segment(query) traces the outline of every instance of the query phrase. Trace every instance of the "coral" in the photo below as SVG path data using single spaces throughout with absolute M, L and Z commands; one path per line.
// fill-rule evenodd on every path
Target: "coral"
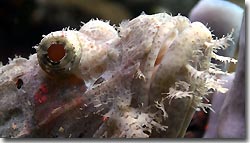
M 111 137 L 115 138 L 122 137 L 134 138 L 155 137 L 183 137 L 186 130 L 195 111 L 201 109 L 211 108 L 210 104 L 202 102 L 211 91 L 227 92 L 222 86 L 223 82 L 216 78 L 218 69 L 211 62 L 211 58 L 233 63 L 234 59 L 216 55 L 216 49 L 227 48 L 227 42 L 231 40 L 231 34 L 220 39 L 213 39 L 212 35 L 208 28 L 199 22 L 191 22 L 185 17 L 180 15 L 170 16 L 166 12 L 153 15 L 143 14 L 129 21 L 124 21 L 116 29 L 107 22 L 97 20 L 93 20 L 83 25 L 79 31 L 67 28 L 60 31 L 53 32 L 45 36 L 35 48 L 38 52 L 27 59 L 18 57 L 10 61 L 8 65 L 0 67 L 0 114 L 1 118 L 0 133 L 1 137 Z M 225 72 L 219 71 L 220 74 Z
M 229 81 L 228 83 L 224 85 L 226 87 L 230 89 L 226 94 L 214 92 L 212 103 L 216 113 L 210 115 L 208 124 L 208 128 L 203 138 L 246 138 L 246 102 L 245 104 L 246 92 L 245 80 L 246 72 L 245 66 L 246 58 L 246 50 L 247 48 L 245 42 L 246 41 L 245 34 L 245 15 L 244 15 L 240 32 L 239 45 L 239 49 L 238 62 L 236 72 L 231 74 L 220 77 L 221 79 L 225 79 Z

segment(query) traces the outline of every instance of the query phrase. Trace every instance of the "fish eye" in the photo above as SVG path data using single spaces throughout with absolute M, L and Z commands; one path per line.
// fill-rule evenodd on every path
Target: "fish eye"
M 70 74 L 74 72 L 74 70 L 78 68 L 81 57 L 81 45 L 77 35 L 80 34 L 75 32 L 77 31 L 57 31 L 49 34 L 44 37 L 41 41 L 36 48 L 37 52 L 38 63 L 42 69 L 43 70 L 51 76 L 55 76 L 60 77 L 61 75 Z
M 48 53 L 47 54 L 48 59 L 53 62 L 57 63 L 61 61 L 65 56 L 66 54 L 66 50 L 65 52 L 64 45 L 62 44 L 51 44 L 47 50 Z

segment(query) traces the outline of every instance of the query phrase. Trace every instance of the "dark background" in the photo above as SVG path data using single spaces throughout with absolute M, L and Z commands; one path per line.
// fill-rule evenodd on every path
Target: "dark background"
M 141 14 L 143 11 L 147 14 L 153 14 L 159 12 L 166 12 L 175 15 L 180 14 L 188 17 L 189 12 L 192 8 L 199 0 L 118 0 L 47 0 L 0 0 L 0 60 L 4 64 L 8 64 L 8 58 L 14 59 L 15 55 L 25 57 L 27 58 L 30 54 L 34 54 L 36 51 L 32 47 L 39 43 L 43 36 L 53 31 L 61 30 L 66 27 L 70 27 L 78 30 L 82 24 L 80 22 L 87 22 L 93 18 L 96 19 L 110 20 L 111 24 L 119 25 L 122 20 L 131 19 Z M 207 123 L 207 115 L 199 114 L 199 111 L 194 117 L 188 130 L 195 130 L 199 131 L 197 135 L 188 134 L 189 137 L 202 137 L 204 130 L 203 126 Z M 229 0 L 243 7 L 245 3 L 244 0 Z M 200 124 L 202 130 L 197 130 L 197 126 L 193 124 Z
M 139 15 L 140 15 L 143 10 L 146 14 L 151 14 L 164 11 L 176 15 L 180 13 L 185 16 L 187 16 L 192 7 L 199 1 L 197 0 L 118 0 L 120 1 L 114 0 L 0 0 L 0 7 L 0 60 L 4 64 L 8 64 L 8 58 L 14 58 L 16 54 L 26 58 L 31 54 L 35 53 L 35 49 L 31 47 L 38 44 L 42 38 L 42 35 L 45 35 L 53 31 L 60 30 L 63 28 L 68 27 L 79 29 L 82 24 L 80 22 L 88 22 L 91 18 L 95 18 L 107 20 L 110 20 L 111 24 L 115 24 L 117 25 L 124 19 L 131 19 Z M 234 0 L 240 4 L 244 4 L 244 0 Z

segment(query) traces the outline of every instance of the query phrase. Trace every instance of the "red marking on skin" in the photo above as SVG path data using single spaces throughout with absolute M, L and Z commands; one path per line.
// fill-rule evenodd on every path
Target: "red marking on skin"
M 103 115 L 102 120 L 103 122 L 107 121 L 109 118 L 110 117 L 104 116 Z
M 42 95 L 39 101 L 41 102 L 39 103 L 43 103 L 47 101 L 47 96 L 43 95 L 43 97 Z
M 46 85 L 44 84 L 43 84 L 39 87 L 39 91 L 40 90 L 42 94 L 47 94 L 48 93 L 48 89 Z
M 40 85 L 39 89 L 35 94 L 34 98 L 36 103 L 37 103 L 41 104 L 46 102 L 47 100 L 47 96 L 43 94 L 47 94 L 48 93 L 48 89 L 46 85 L 45 84 L 41 84 L 41 87 Z
M 36 93 L 34 97 L 35 98 L 35 102 L 41 104 L 46 102 L 47 100 L 47 96 L 39 94 L 40 93 Z

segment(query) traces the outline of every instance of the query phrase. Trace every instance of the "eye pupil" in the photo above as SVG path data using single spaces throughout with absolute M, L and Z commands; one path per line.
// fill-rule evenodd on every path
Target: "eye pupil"
M 53 44 L 48 48 L 47 53 L 48 51 L 48 57 L 51 61 L 56 62 L 60 62 L 61 59 L 65 56 L 65 52 L 64 45 L 60 44 Z

